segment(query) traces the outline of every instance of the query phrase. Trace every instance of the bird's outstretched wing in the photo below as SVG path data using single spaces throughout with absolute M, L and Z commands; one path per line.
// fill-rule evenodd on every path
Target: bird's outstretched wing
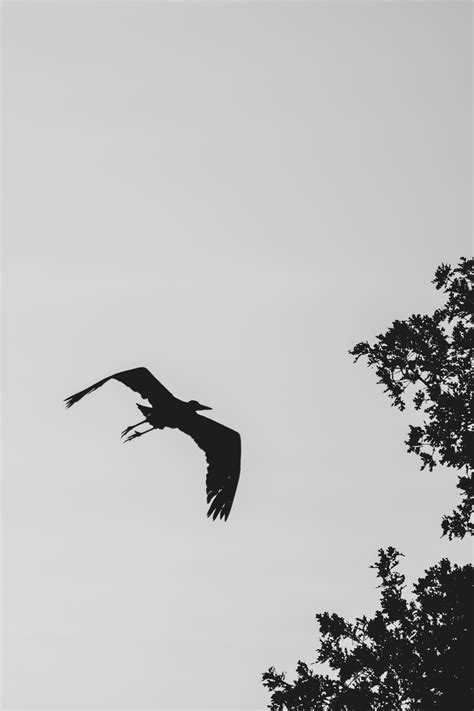
M 100 387 L 108 381 L 114 379 L 119 381 L 136 392 L 140 394 L 142 398 L 147 399 L 154 406 L 158 406 L 166 400 L 173 398 L 172 393 L 158 381 L 147 368 L 139 367 L 114 374 L 107 377 L 82 391 L 75 394 L 65 399 L 67 409 L 77 402 L 85 396 Z
M 218 516 L 226 521 L 231 511 L 240 475 L 241 455 L 241 439 L 239 433 L 217 422 L 196 413 L 186 419 L 179 425 L 179 429 L 190 436 L 205 453 L 208 465 L 206 481 L 207 501 L 210 505 L 207 515 L 215 520 Z

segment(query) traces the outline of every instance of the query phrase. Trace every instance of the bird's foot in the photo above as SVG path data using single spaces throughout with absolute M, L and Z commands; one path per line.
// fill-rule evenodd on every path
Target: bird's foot
M 126 428 L 122 431 L 121 436 L 122 438 L 130 432 L 133 428 L 133 426 L 131 426 Z
M 135 431 L 124 440 L 124 442 L 127 442 L 132 440 L 137 437 L 141 436 L 142 433 Z

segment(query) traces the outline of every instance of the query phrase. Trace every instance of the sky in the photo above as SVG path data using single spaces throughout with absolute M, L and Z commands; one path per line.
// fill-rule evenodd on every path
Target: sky
M 328 610 L 350 618 L 375 611 L 378 599 L 373 563 L 379 548 L 392 545 L 405 554 L 402 565 L 409 585 L 443 556 L 462 564 L 471 558 L 467 542 L 442 540 L 440 522 L 458 503 L 455 472 L 441 469 L 425 473 L 403 444 L 411 417 L 394 409 L 366 365 L 353 363 L 348 351 L 358 340 L 372 340 L 395 320 L 431 311 L 443 301 L 430 282 L 437 266 L 469 255 L 471 228 L 471 5 L 467 2 L 3 2 L 3 530 L 3 706 L 7 709 L 264 709 L 270 698 L 260 677 L 272 665 L 292 676 L 298 659 L 313 662 L 318 639 L 315 613 Z M 66 411 L 62 399 L 112 373 L 146 365 L 176 396 L 213 406 L 212 417 L 242 433 L 242 477 L 228 522 L 206 519 L 204 455 L 191 440 L 173 430 L 158 431 L 123 445 L 120 430 L 140 420 L 136 394 L 114 381 Z

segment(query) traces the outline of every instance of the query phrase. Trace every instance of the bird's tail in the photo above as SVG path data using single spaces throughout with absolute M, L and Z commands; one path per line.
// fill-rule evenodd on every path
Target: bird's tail
M 79 392 L 65 399 L 64 401 L 66 404 L 66 408 L 70 407 L 81 399 L 86 395 L 92 392 L 104 384 L 110 378 L 108 377 L 96 383 L 82 391 Z
M 150 407 L 145 406 L 138 403 L 136 403 L 138 408 L 145 417 L 146 417 L 152 412 L 152 408 Z

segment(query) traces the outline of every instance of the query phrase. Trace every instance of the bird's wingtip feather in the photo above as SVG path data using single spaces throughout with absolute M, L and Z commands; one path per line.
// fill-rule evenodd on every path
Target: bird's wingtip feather
M 66 408 L 69 408 L 79 400 L 81 399 L 82 394 L 76 394 L 69 397 L 64 400 Z

